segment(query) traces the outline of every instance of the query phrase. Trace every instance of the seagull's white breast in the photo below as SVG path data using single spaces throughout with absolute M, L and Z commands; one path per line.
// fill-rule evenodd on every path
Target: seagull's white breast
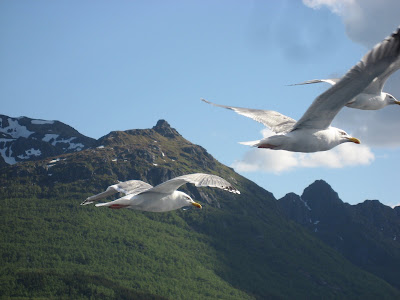
M 338 137 L 337 129 L 333 127 L 328 127 L 330 128 L 324 130 L 308 129 L 298 129 L 294 131 L 288 133 L 284 142 L 279 149 L 281 149 L 296 152 L 303 152 L 308 153 L 312 152 L 325 151 L 331 149 L 341 143 L 340 139 Z
M 130 206 L 126 207 L 131 209 L 140 210 L 154 212 L 164 212 L 178 209 L 182 207 L 181 203 L 178 198 L 175 192 L 171 194 L 157 193 L 153 193 L 145 193 L 134 196 L 131 200 Z
M 378 110 L 386 106 L 387 104 L 384 99 L 385 99 L 385 95 L 375 95 L 371 94 L 361 93 L 345 106 L 349 107 L 364 110 Z

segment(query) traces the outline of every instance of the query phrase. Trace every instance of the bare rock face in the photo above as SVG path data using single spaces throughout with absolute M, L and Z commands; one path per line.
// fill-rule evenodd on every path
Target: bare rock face
M 167 121 L 160 119 L 157 123 L 153 128 L 155 131 L 165 137 L 172 138 L 181 136 L 175 129 L 171 127 Z
M 289 219 L 293 220 L 298 223 L 304 225 L 310 223 L 311 215 L 311 210 L 307 203 L 298 195 L 293 193 L 287 193 L 284 197 L 280 199 L 278 203 L 280 208 L 284 215 L 286 215 Z

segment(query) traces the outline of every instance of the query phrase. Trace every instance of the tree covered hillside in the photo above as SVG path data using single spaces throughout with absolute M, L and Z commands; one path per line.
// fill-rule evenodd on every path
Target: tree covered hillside
M 113 132 L 98 140 L 94 148 L 37 161 L 25 162 L 2 167 L 0 173 L 0 221 L 2 230 L 0 248 L 0 296 L 4 298 L 145 299 L 377 299 L 394 299 L 400 297 L 400 292 L 379 278 L 358 268 L 300 226 L 282 216 L 273 195 L 217 161 L 203 148 L 187 141 L 164 121 L 160 121 L 151 129 Z M 203 205 L 203 209 L 186 209 L 165 213 L 151 213 L 121 209 L 117 210 L 78 205 L 87 197 L 100 192 L 118 180 L 140 179 L 154 185 L 176 176 L 197 172 L 215 174 L 225 178 L 241 191 L 240 196 L 213 188 L 196 188 L 190 184 L 181 188 Z

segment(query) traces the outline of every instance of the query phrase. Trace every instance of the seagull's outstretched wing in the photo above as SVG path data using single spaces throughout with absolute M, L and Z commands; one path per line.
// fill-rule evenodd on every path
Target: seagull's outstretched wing
M 222 178 L 218 176 L 214 175 L 199 173 L 191 174 L 181 176 L 171 179 L 152 188 L 142 193 L 150 193 L 152 192 L 169 194 L 176 190 L 181 186 L 186 183 L 191 183 L 198 187 L 214 187 L 234 193 L 240 194 L 240 191 L 233 187 L 229 182 Z
M 86 205 L 95 202 L 112 195 L 119 192 L 123 193 L 127 195 L 135 195 L 143 192 L 147 190 L 152 188 L 152 185 L 149 184 L 145 182 L 138 180 L 129 180 L 131 181 L 121 182 L 117 184 L 109 186 L 105 191 L 96 195 L 89 197 L 83 202 L 82 201 L 81 205 Z
M 389 77 L 398 70 L 400 69 L 400 59 L 398 60 L 392 64 L 390 66 L 386 71 L 379 76 L 374 79 L 371 83 L 364 91 L 364 93 L 372 94 L 376 94 L 378 95 L 382 92 L 384 85 Z
M 229 106 L 221 105 L 213 103 L 204 99 L 200 99 L 204 102 L 215 106 L 224 108 L 232 110 L 239 114 L 250 118 L 260 123 L 269 128 L 276 133 L 284 133 L 290 131 L 296 122 L 295 120 L 280 113 L 275 111 L 269 110 L 264 110 L 245 108 Z
M 392 64 L 391 64 L 389 68 L 383 73 L 379 76 L 374 78 L 374 79 L 363 91 L 363 93 L 375 95 L 379 95 L 382 92 L 384 85 L 389 77 L 398 70 L 400 69 L 400 60 L 399 60 Z M 332 78 L 330 79 L 318 79 L 310 80 L 299 83 L 291 84 L 287 86 L 290 86 L 304 85 L 324 82 L 334 86 L 340 79 L 341 78 Z
M 363 91 L 375 78 L 380 76 L 388 71 L 392 65 L 397 63 L 400 58 L 400 26 L 397 31 L 377 45 L 371 50 L 334 85 L 315 99 L 311 105 L 297 123 L 294 125 L 293 130 L 303 128 L 325 129 L 329 127 L 332 121 L 339 111 L 353 98 Z
M 333 85 L 337 83 L 340 79 L 341 78 L 333 78 L 331 79 L 317 79 L 305 81 L 300 83 L 292 84 L 288 85 L 290 86 L 305 85 L 310 84 L 319 83 L 323 82 L 328 83 L 331 85 Z

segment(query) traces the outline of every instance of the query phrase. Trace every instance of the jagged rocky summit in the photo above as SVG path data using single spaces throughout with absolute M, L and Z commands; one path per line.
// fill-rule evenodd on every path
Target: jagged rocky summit
M 148 129 L 132 129 L 124 131 L 113 131 L 96 140 L 91 139 L 90 144 L 84 148 L 77 148 L 73 151 L 67 151 L 55 156 L 52 151 L 47 157 L 45 152 L 41 157 L 29 157 L 25 158 L 26 165 L 13 164 L 8 168 L 4 168 L 3 173 L 9 178 L 23 178 L 29 174 L 29 181 L 40 185 L 61 182 L 66 183 L 78 180 L 91 181 L 99 188 L 120 181 L 135 179 L 141 179 L 154 185 L 180 175 L 196 172 L 208 172 L 221 175 L 217 165 L 217 161 L 201 146 L 193 144 L 185 139 L 164 120 L 159 120 L 156 125 Z M 93 179 L 99 176 L 104 176 L 110 179 L 105 183 Z M 51 142 L 41 141 L 41 144 L 51 144 Z
M 24 161 L 35 161 L 44 159 L 44 158 L 57 156 L 62 154 L 75 152 L 105 144 L 111 144 L 119 142 L 118 136 L 122 135 L 122 131 L 111 132 L 98 140 L 85 136 L 73 128 L 59 121 L 49 120 L 33 119 L 26 117 L 21 117 L 15 118 L 4 115 L 0 115 L 0 165 L 10 165 Z M 164 120 L 159 120 L 152 130 L 168 138 L 182 137 L 181 135 Z M 124 132 L 129 135 L 143 135 L 150 134 L 150 129 L 132 129 Z

